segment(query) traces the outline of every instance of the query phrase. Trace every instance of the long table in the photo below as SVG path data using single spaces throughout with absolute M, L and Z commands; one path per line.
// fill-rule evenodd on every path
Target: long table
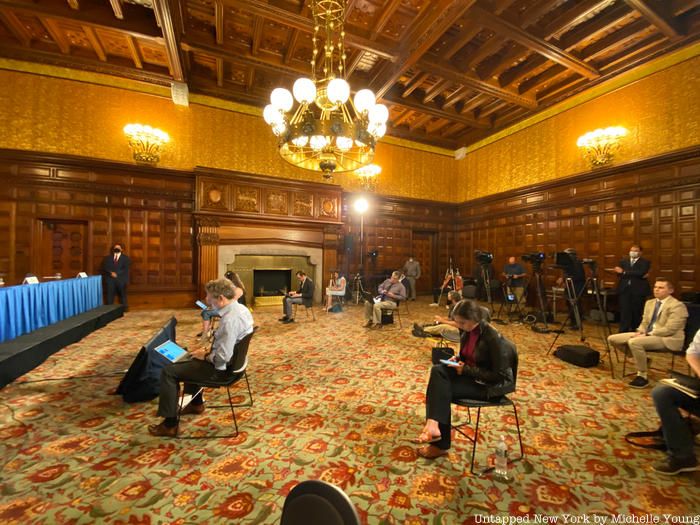
M 25 285 L 0 288 L 0 342 L 10 340 L 22 335 L 96 308 L 102 304 L 101 276 L 93 276 L 86 278 L 79 278 L 47 282 L 31 285 Z

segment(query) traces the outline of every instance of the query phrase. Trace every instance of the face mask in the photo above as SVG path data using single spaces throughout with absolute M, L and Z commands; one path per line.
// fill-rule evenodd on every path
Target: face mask
M 639 256 L 639 252 L 635 251 L 630 251 L 629 254 L 630 258 L 638 258 Z

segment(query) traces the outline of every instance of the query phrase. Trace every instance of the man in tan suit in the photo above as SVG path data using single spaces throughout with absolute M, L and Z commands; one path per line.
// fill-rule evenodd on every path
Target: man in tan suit
M 628 385 L 635 388 L 648 387 L 646 350 L 661 350 L 680 351 L 683 347 L 685 335 L 684 331 L 688 313 L 686 306 L 671 295 L 674 291 L 673 284 L 666 278 L 657 278 L 655 283 L 653 292 L 655 298 L 648 300 L 645 304 L 642 321 L 636 332 L 630 332 L 615 334 L 608 337 L 608 342 L 618 347 L 628 346 L 635 359 L 637 367 L 637 376 Z

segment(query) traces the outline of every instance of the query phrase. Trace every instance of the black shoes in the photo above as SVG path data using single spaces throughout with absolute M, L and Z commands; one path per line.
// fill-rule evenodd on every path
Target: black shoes
M 650 384 L 649 383 L 648 379 L 644 378 L 643 377 L 638 375 L 630 382 L 628 386 L 635 388 L 641 389 L 646 387 Z
M 280 322 L 285 322 L 289 319 L 286 315 L 281 318 L 277 320 Z
M 683 472 L 689 472 L 700 471 L 700 465 L 695 457 L 688 458 L 683 460 L 671 457 L 670 457 L 665 461 L 652 466 L 653 470 L 659 473 L 667 475 L 676 475 Z
M 294 323 L 294 319 L 292 318 L 287 318 L 281 321 L 285 324 Z

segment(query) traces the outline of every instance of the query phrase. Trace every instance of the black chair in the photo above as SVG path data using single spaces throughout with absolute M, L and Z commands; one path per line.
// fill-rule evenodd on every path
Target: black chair
M 312 303 L 308 305 L 302 303 L 306 315 L 306 319 L 308 319 L 309 314 L 309 310 L 311 313 L 313 321 L 316 321 L 316 319 L 313 307 L 313 303 Z M 294 303 L 293 306 L 294 317 L 296 320 L 297 314 L 297 308 L 300 304 Z
M 460 399 L 456 399 L 451 402 L 456 405 L 467 408 L 468 414 L 467 422 L 452 427 L 472 443 L 472 450 L 470 472 L 474 474 L 476 448 L 479 436 L 480 413 L 483 408 L 496 407 L 512 407 L 514 414 L 519 442 L 520 450 L 520 456 L 509 460 L 511 462 L 520 461 L 524 456 L 524 452 L 516 405 L 506 394 L 500 397 L 488 400 Z M 515 387 L 517 378 L 518 358 L 517 352 L 514 344 L 504 338 L 506 345 L 506 352 L 512 365 L 514 387 Z M 471 408 L 477 409 L 477 413 L 473 438 L 463 431 L 462 428 L 471 423 Z M 495 467 L 489 467 L 481 471 L 479 475 L 492 471 Z
M 227 367 L 229 373 L 228 377 L 220 381 L 199 381 L 197 384 L 202 388 L 209 388 L 216 389 L 225 387 L 228 395 L 228 405 L 208 405 L 207 409 L 223 408 L 230 407 L 235 430 L 234 434 L 221 435 L 193 436 L 184 436 L 189 439 L 210 438 L 223 438 L 236 437 L 239 433 L 235 411 L 234 407 L 249 407 L 253 405 L 253 398 L 247 374 L 247 370 L 248 360 L 247 356 L 250 342 L 255 332 L 252 332 L 239 341 L 234 347 L 233 355 Z M 233 404 L 230 388 L 242 379 L 245 379 L 250 401 L 242 404 Z M 178 425 L 179 423 L 179 414 L 183 407 L 184 401 L 184 388 L 180 389 L 181 394 L 178 412 Z
M 398 325 L 400 330 L 402 328 L 402 324 L 400 312 L 400 304 L 403 302 L 407 304 L 407 301 L 398 301 L 396 308 L 381 308 L 382 322 L 380 326 L 383 326 L 387 324 L 396 324 L 395 321 L 398 317 Z M 387 318 L 391 318 L 391 323 L 384 323 L 385 316 Z
M 320 480 L 308 480 L 300 483 L 293 488 L 285 500 L 280 523 L 282 525 L 360 525 L 360 520 L 356 510 L 348 496 L 338 487 Z

